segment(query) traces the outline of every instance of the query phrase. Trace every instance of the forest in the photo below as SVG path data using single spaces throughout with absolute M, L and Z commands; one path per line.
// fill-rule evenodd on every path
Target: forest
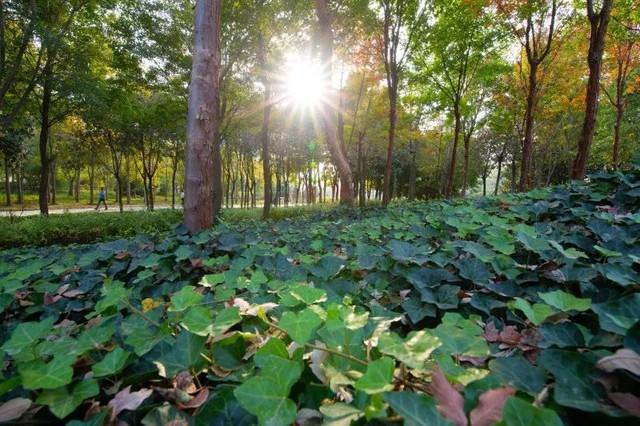
M 393 425 L 516 426 L 631 425 L 640 418 L 640 3 L 631 0 L 0 0 L 0 150 L 4 196 L 0 215 L 0 423 L 109 426 L 144 425 Z

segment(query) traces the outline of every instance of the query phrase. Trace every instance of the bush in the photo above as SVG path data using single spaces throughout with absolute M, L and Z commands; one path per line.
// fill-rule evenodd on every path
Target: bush
M 9 248 L 27 246 L 45 246 L 57 244 L 89 243 L 134 236 L 143 233 L 161 233 L 169 231 L 176 224 L 182 222 L 182 210 L 166 210 L 152 212 L 142 211 L 118 213 L 77 213 L 57 214 L 46 217 L 39 216 L 17 217 L 0 217 L 0 248 Z M 313 205 L 277 208 L 271 210 L 271 219 L 276 220 L 307 215 L 332 209 L 333 205 Z M 231 223 L 260 219 L 263 211 L 259 208 L 252 209 L 229 209 L 222 212 L 221 221 Z

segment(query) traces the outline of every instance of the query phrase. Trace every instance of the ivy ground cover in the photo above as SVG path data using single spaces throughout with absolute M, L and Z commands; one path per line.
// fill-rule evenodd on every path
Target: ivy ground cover
M 252 425 L 326 424 L 489 425 L 546 425 L 631 424 L 639 414 L 640 338 L 640 169 L 623 174 L 599 173 L 587 182 L 523 194 L 465 201 L 402 204 L 364 212 L 336 211 L 298 220 L 224 225 L 191 237 L 179 228 L 162 240 L 146 236 L 91 245 L 7 250 L 0 253 L 1 350 L 0 421 L 101 425 Z

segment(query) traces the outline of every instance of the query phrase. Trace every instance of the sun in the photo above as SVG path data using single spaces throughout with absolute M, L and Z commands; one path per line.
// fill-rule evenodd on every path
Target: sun
M 308 58 L 297 56 L 290 56 L 283 67 L 282 82 L 283 94 L 284 100 L 287 104 L 300 109 L 314 109 L 320 106 L 325 100 L 327 89 L 327 82 L 321 64 L 320 64 Z

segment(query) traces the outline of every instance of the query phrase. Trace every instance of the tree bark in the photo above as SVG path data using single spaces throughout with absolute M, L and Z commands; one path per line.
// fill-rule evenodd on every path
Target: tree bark
M 187 141 L 185 165 L 185 191 L 184 224 L 193 233 L 209 228 L 213 225 L 217 211 L 221 205 L 221 179 L 220 148 L 218 138 L 220 98 L 219 89 L 219 78 L 221 62 L 220 51 L 220 23 L 222 0 L 197 0 L 195 7 L 195 28 L 193 62 L 190 87 L 187 126 Z
M 595 131 L 598 108 L 598 102 L 602 61 L 605 44 L 605 39 L 613 0 L 603 0 L 602 9 L 596 14 L 593 9 L 593 0 L 587 0 L 587 7 L 588 17 L 590 24 L 590 41 L 588 55 L 589 77 L 587 85 L 586 104 L 585 116 L 581 133 L 578 143 L 578 148 L 576 157 L 573 164 L 572 179 L 583 179 L 585 175 L 589 154 Z
M 336 167 L 340 176 L 340 203 L 353 206 L 353 180 L 351 168 L 346 155 L 346 150 L 343 144 L 339 144 L 341 139 L 338 135 L 338 127 L 336 111 L 333 108 L 337 105 L 335 92 L 331 88 L 331 65 L 333 58 L 333 35 L 330 11 L 328 4 L 329 0 L 315 0 L 316 11 L 319 24 L 322 64 L 325 70 L 325 79 L 324 83 L 329 90 L 329 101 L 325 112 L 321 113 L 326 142 L 331 156 L 332 162 Z
M 11 206 L 11 191 L 10 174 L 10 170 L 9 161 L 6 155 L 5 155 L 4 159 L 5 183 L 5 205 L 7 206 Z
M 393 162 L 393 156 L 395 141 L 397 118 L 397 86 L 395 83 L 397 80 L 397 71 L 393 75 L 391 80 L 392 82 L 388 89 L 389 107 L 388 120 L 389 118 L 388 140 L 386 158 L 385 169 L 383 183 L 383 195 L 382 202 L 383 206 L 387 206 L 391 200 L 391 185 Z
M 409 201 L 414 201 L 416 196 L 416 174 L 417 176 L 416 163 L 417 149 L 415 141 L 410 141 L 410 154 L 411 160 L 409 174 L 409 180 L 408 197 Z
M 39 139 L 39 148 L 41 169 L 40 173 L 39 196 L 39 207 L 41 215 L 48 215 L 49 178 L 50 166 L 48 147 L 50 128 L 50 111 L 53 86 L 53 66 L 54 56 L 53 52 L 49 52 L 43 71 L 43 83 L 40 124 L 41 124 Z
M 269 217 L 272 201 L 272 181 L 270 159 L 269 134 L 269 130 L 272 105 L 271 102 L 271 84 L 265 56 L 267 47 L 261 38 L 258 54 L 258 63 L 263 74 L 264 95 L 263 118 L 260 134 L 260 139 L 262 150 L 262 157 L 264 188 L 264 199 L 262 217 L 265 219 Z
M 455 171 L 456 165 L 457 151 L 459 142 L 459 138 L 461 125 L 461 116 L 459 108 L 460 101 L 457 97 L 454 106 L 454 118 L 455 120 L 453 145 L 451 155 L 451 159 L 449 163 L 447 178 L 447 184 L 445 190 L 445 197 L 450 198 L 453 194 Z
M 530 64 L 526 111 L 525 112 L 525 129 L 524 138 L 522 144 L 522 154 L 520 180 L 518 186 L 520 191 L 525 191 L 530 188 L 531 167 L 533 152 L 533 144 L 534 136 L 533 132 L 534 126 L 534 113 L 537 102 L 538 89 L 537 70 L 538 65 L 535 62 Z

